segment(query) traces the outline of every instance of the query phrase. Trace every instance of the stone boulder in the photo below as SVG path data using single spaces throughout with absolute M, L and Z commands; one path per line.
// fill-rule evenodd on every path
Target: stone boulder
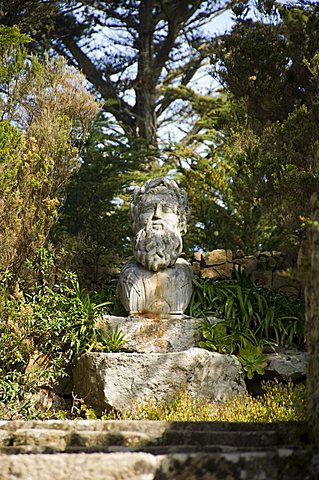
M 237 394 L 245 392 L 245 385 L 241 366 L 236 357 L 207 351 L 199 348 L 193 348 L 182 352 L 141 354 L 135 353 L 86 353 L 78 361 L 74 370 L 74 393 L 79 398 L 83 398 L 86 404 L 91 406 L 99 412 L 112 408 L 122 411 L 132 408 L 136 402 L 144 403 L 152 399 L 156 402 L 170 400 L 181 390 L 186 391 L 192 396 L 199 399 L 206 399 L 210 401 L 223 401 Z
M 283 349 L 279 351 L 273 353 L 267 354 L 267 361 L 268 363 L 265 369 L 265 378 L 276 378 L 279 380 L 286 380 L 290 379 L 294 380 L 305 379 L 307 371 L 307 352 L 301 351 L 295 348 L 291 348 L 289 349 Z
M 200 336 L 196 329 L 200 319 L 184 316 L 154 316 L 153 318 L 145 317 L 122 317 L 105 315 L 97 321 L 96 326 L 103 338 L 107 338 L 111 331 L 120 330 L 125 336 L 126 342 L 123 348 L 126 352 L 147 353 L 162 353 L 185 350 L 197 346 Z
M 253 272 L 257 270 L 258 262 L 256 257 L 254 256 L 246 256 L 244 257 L 235 259 L 234 262 L 235 265 L 241 268 L 245 271 L 247 275 L 251 275 Z
M 208 267 L 201 270 L 201 277 L 205 279 L 226 279 L 224 278 L 230 279 L 232 278 L 233 270 L 233 264 L 231 263 L 225 263 L 225 264 Z
M 203 265 L 203 266 L 207 267 L 212 266 L 222 265 L 227 262 L 232 262 L 233 254 L 231 250 L 220 249 L 216 249 L 210 252 L 203 253 L 201 257 Z

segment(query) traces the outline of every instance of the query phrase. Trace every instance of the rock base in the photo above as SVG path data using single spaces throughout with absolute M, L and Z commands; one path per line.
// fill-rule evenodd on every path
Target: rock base
M 212 352 L 197 348 L 193 348 L 182 352 L 141 354 L 135 353 L 87 353 L 80 358 L 74 370 L 74 391 L 76 396 L 84 399 L 85 403 L 91 406 L 98 412 L 114 408 L 119 411 L 124 411 L 133 408 L 136 402 L 145 403 L 151 399 L 155 402 L 172 399 L 179 391 L 185 391 L 195 398 L 204 399 L 211 401 L 223 401 L 246 391 L 241 366 L 236 357 Z

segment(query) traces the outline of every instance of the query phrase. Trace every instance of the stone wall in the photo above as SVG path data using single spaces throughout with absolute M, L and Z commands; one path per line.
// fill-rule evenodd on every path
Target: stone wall
M 217 249 L 210 252 L 200 253 L 202 252 L 195 252 L 191 261 L 195 274 L 202 278 L 206 278 L 216 280 L 229 279 L 234 278 L 234 271 L 242 269 L 252 278 L 254 282 L 266 288 L 273 287 L 295 298 L 301 296 L 301 284 L 287 272 L 289 265 L 287 258 L 280 252 L 274 251 L 270 252 L 268 251 L 258 252 L 254 255 L 245 255 L 243 251 L 234 252 L 229 249 Z

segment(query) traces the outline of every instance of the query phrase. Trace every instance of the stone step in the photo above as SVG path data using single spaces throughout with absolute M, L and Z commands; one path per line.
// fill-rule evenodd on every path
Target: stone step
M 277 449 L 276 451 L 207 453 L 173 453 L 158 455 L 142 452 L 93 453 L 89 454 L 81 453 L 13 455 L 0 455 L 0 480 L 129 480 L 193 480 L 197 479 L 208 480 L 219 480 L 223 479 L 232 480 L 244 479 L 257 480 L 263 479 L 280 480 L 305 480 L 309 478 L 307 472 L 310 459 L 308 452 L 302 450 L 284 449 Z
M 0 422 L 0 453 L 12 454 L 23 453 L 78 452 L 104 452 L 116 449 L 122 449 L 134 451 L 165 451 L 165 447 L 173 447 L 179 451 L 204 448 L 208 448 L 212 451 L 226 450 L 222 447 L 233 449 L 246 450 L 269 449 L 282 446 L 301 447 L 306 443 L 306 427 L 303 423 L 255 424 L 230 424 L 218 422 L 190 422 L 88 421 L 50 421 L 46 422 Z
M 307 428 L 306 422 L 275 422 L 271 423 L 251 422 L 186 421 L 169 421 L 147 420 L 86 420 L 82 419 L 72 420 L 55 420 L 31 420 L 27 421 L 23 420 L 0 420 L 0 431 L 15 431 L 22 428 L 27 429 L 44 429 L 75 431 L 83 431 L 87 430 L 94 431 L 132 431 L 148 433 L 153 431 L 160 435 L 168 429 L 184 431 L 190 430 L 195 431 L 228 431 L 226 432 L 263 431 L 276 430 L 277 432 L 294 433 L 304 433 Z
M 247 423 L 207 422 L 118 421 L 84 420 L 52 420 L 50 421 L 0 421 L 0 480 L 176 480 L 215 480 L 261 479 L 280 480 L 312 480 L 307 473 L 310 463 L 310 450 L 307 445 L 306 424 L 296 422 L 267 424 Z

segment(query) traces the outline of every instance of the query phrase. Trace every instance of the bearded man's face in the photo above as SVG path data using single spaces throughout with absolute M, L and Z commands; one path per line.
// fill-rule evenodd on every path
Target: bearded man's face
M 156 272 L 162 269 L 173 266 L 180 255 L 182 251 L 182 239 L 179 226 L 178 204 L 175 198 L 163 192 L 160 194 L 154 195 L 150 194 L 144 201 L 140 208 L 138 222 L 138 230 L 135 239 L 135 243 L 133 249 L 135 259 L 147 269 Z

